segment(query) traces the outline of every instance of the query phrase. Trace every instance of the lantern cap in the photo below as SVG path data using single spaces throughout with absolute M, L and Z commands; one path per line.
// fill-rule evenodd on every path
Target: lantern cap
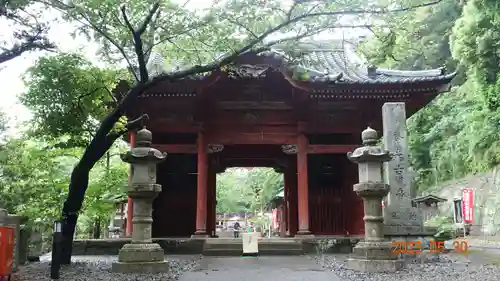
M 144 125 L 143 128 L 137 132 L 135 142 L 137 147 L 147 147 L 151 146 L 152 142 L 152 134 Z
M 377 131 L 368 126 L 361 134 L 361 138 L 363 143 L 363 145 L 375 145 L 377 141 L 378 137 Z

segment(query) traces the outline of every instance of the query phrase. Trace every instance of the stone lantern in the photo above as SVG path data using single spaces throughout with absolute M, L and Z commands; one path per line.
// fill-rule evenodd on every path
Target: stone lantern
M 136 139 L 136 146 L 126 153 L 121 155 L 123 161 L 131 164 L 131 181 L 127 191 L 133 203 L 133 224 L 132 239 L 131 243 L 123 246 L 119 253 L 118 262 L 112 264 L 112 271 L 125 273 L 132 272 L 140 272 L 155 273 L 168 271 L 168 267 L 167 263 L 164 259 L 164 252 L 160 245 L 152 242 L 151 232 L 152 222 L 152 202 L 161 191 L 161 185 L 156 184 L 156 176 L 157 164 L 166 159 L 166 153 L 162 153 L 156 149 L 151 147 L 152 141 L 152 133 L 145 128 L 137 132 Z
M 348 267 L 351 269 L 366 272 L 393 272 L 403 268 L 403 261 L 398 259 L 398 255 L 392 253 L 393 246 L 391 242 L 385 240 L 384 235 L 384 220 L 382 210 L 382 199 L 389 193 L 389 185 L 383 183 L 382 176 L 382 167 L 383 163 L 391 160 L 390 152 L 376 145 L 378 137 L 376 131 L 369 127 L 361 133 L 363 146 L 347 154 L 348 159 L 353 162 L 358 164 L 359 182 L 353 186 L 353 190 L 362 198 L 364 206 L 364 216 L 365 238 L 354 247 L 352 256 L 348 261 Z

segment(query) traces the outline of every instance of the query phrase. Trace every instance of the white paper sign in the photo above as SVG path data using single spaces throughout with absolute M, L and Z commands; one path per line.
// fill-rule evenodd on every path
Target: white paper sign
M 248 233 L 242 233 L 243 251 L 244 254 L 249 254 L 258 253 L 258 233 L 252 232 Z

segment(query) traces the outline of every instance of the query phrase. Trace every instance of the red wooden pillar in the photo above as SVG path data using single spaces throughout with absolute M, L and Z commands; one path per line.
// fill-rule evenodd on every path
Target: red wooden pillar
M 196 224 L 196 232 L 193 234 L 196 236 L 205 236 L 206 238 L 207 233 L 206 229 L 207 207 L 207 194 L 208 172 L 208 163 L 207 146 L 203 132 L 199 132 L 197 142 L 197 153 L 198 158 L 197 165 L 197 201 Z
M 303 124 L 299 123 L 299 131 L 297 143 L 297 176 L 298 186 L 297 190 L 298 196 L 298 223 L 299 229 L 296 235 L 310 235 L 311 233 L 309 230 L 309 202 L 308 197 L 309 193 L 308 186 L 308 169 L 307 156 L 308 140 L 304 132 L 303 128 Z
M 127 206 L 127 216 L 126 229 L 125 233 L 127 237 L 132 235 L 133 226 L 132 222 L 133 216 L 133 202 L 131 197 L 128 197 Z M 129 132 L 129 138 L 130 148 L 132 149 L 135 145 L 135 137 L 136 133 L 134 132 Z M 130 167 L 128 179 L 129 184 L 131 183 L 132 177 L 131 169 Z
M 295 175 L 291 173 L 289 169 L 286 169 L 283 175 L 284 177 L 284 209 L 285 223 L 286 235 L 289 236 L 291 235 L 291 228 L 290 221 L 291 223 L 290 217 L 291 213 L 290 211 L 291 205 L 290 201 L 291 183 L 292 183 L 290 179 L 291 176 Z
M 207 195 L 208 193 L 207 200 L 207 210 L 208 208 L 207 215 L 207 234 L 210 236 L 215 235 L 216 211 L 216 174 L 214 169 L 210 167 L 208 170 L 208 182 L 207 186 L 208 190 Z
M 212 191 L 213 204 L 212 209 L 212 215 L 213 221 L 214 235 L 217 236 L 217 232 L 216 234 L 217 229 L 216 227 L 217 221 L 217 217 L 216 208 L 217 204 L 216 191 L 216 184 L 217 174 L 214 169 L 211 179 Z
M 289 169 L 286 174 L 288 179 L 287 178 L 288 194 L 289 202 L 288 211 L 289 215 L 288 216 L 289 222 L 288 227 L 290 234 L 293 238 L 297 233 L 298 227 L 298 210 L 297 190 L 297 176 L 294 165 L 293 169 Z

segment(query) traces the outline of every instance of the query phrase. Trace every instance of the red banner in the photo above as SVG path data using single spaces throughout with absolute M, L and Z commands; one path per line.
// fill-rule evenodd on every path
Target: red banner
M 474 190 L 470 188 L 465 188 L 463 189 L 462 190 L 462 198 L 463 202 L 462 206 L 462 210 L 463 222 L 468 223 L 472 224 L 474 220 Z
M 278 214 L 278 209 L 276 208 L 274 209 L 272 209 L 272 227 L 273 229 L 277 229 L 279 227 Z

